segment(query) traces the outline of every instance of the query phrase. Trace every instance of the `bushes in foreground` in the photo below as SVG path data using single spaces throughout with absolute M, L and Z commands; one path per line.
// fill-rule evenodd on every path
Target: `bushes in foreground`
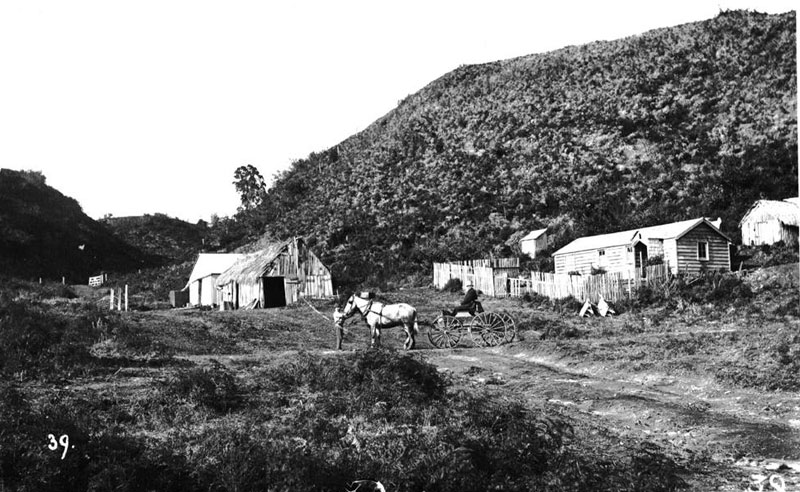
M 680 304 L 692 303 L 697 304 L 739 304 L 748 302 L 754 295 L 748 284 L 739 276 L 728 273 L 710 272 L 696 277 L 689 277 L 681 275 L 668 277 L 649 282 L 637 289 L 636 294 L 632 299 L 624 301 L 621 306 L 625 310 L 632 308 L 640 308 L 657 305 L 665 305 L 673 308 Z
M 681 483 L 676 465 L 657 448 L 642 456 L 637 444 L 615 438 L 614 457 L 582 439 L 573 439 L 573 428 L 566 418 L 549 409 L 498 395 L 486 388 L 468 392 L 452 390 L 447 377 L 415 356 L 372 350 L 327 357 L 302 353 L 267 366 L 249 366 L 246 377 L 220 366 L 177 372 L 160 386 L 120 399 L 116 393 L 66 392 L 36 398 L 4 383 L 0 384 L 0 435 L 5 436 L 0 455 L 0 485 L 13 490 L 169 490 L 206 491 L 295 490 L 342 491 L 352 480 L 378 479 L 393 491 L 578 490 L 588 485 L 592 490 L 619 490 L 622 483 L 634 490 L 673 490 Z M 61 451 L 49 451 L 46 439 L 47 434 L 68 434 L 75 446 L 61 461 Z
M 0 294 L 0 372 L 8 375 L 21 372 L 44 374 L 58 372 L 65 376 L 71 370 L 88 363 L 92 359 L 88 348 L 98 338 L 102 329 L 98 327 L 97 321 L 102 316 L 96 307 L 83 303 L 71 303 L 64 299 L 57 299 L 49 304 L 32 299 L 17 300 L 4 292 Z M 57 307 L 53 302 L 62 304 Z
M 778 390 L 789 391 L 800 391 L 800 336 L 795 329 L 787 327 L 768 334 L 751 334 L 746 341 L 748 350 L 742 352 L 736 364 L 729 364 L 716 370 L 715 376 L 718 380 L 744 387 L 757 387 L 772 391 Z

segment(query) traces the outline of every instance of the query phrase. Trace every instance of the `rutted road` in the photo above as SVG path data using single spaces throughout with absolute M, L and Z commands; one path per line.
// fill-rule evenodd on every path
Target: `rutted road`
M 800 490 L 800 395 L 793 393 L 776 393 L 765 396 L 763 392 L 722 388 L 712 381 L 648 373 L 616 373 L 601 366 L 584 364 L 508 347 L 489 349 L 425 350 L 426 359 L 443 370 L 465 378 L 469 384 L 489 385 L 534 402 L 560 406 L 564 413 L 591 420 L 615 433 L 654 442 L 679 459 L 688 460 L 700 456 L 726 470 L 726 476 L 740 476 L 743 481 L 727 490 L 742 490 L 741 485 L 756 482 L 751 476 L 781 474 L 789 491 Z

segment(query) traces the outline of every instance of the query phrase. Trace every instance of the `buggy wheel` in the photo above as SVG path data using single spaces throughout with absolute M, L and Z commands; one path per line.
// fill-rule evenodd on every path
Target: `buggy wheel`
M 509 343 L 513 341 L 516 335 L 516 329 L 515 322 L 512 316 L 507 313 L 500 313 L 501 318 L 502 318 L 505 325 L 505 343 Z
M 488 313 L 484 312 L 479 314 L 472 320 L 471 332 L 471 337 L 475 345 L 482 347 L 499 345 L 506 341 L 506 324 L 501 316 L 495 313 Z
M 432 345 L 438 348 L 453 348 L 457 346 L 460 341 L 462 334 L 462 325 L 460 321 L 453 316 L 443 315 L 436 318 L 433 322 L 428 332 L 428 337 Z

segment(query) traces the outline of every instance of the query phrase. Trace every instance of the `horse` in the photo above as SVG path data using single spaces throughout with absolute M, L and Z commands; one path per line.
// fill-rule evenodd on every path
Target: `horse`
M 404 350 L 412 350 L 415 345 L 415 334 L 419 334 L 416 309 L 410 305 L 402 303 L 386 305 L 371 299 L 365 299 L 355 294 L 348 299 L 340 316 L 334 316 L 337 326 L 341 326 L 345 319 L 351 316 L 357 311 L 361 313 L 370 329 L 371 335 L 371 346 L 376 347 L 380 346 L 380 336 L 382 328 L 389 328 L 402 325 L 407 335 L 404 345 Z M 341 349 L 341 341 L 337 336 L 337 348 Z

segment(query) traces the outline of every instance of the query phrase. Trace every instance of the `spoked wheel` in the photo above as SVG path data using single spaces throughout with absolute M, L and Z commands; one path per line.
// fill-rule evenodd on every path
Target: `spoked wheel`
M 460 321 L 453 316 L 443 315 L 436 318 L 432 324 L 428 332 L 428 336 L 431 343 L 438 348 L 453 348 L 457 346 L 460 341 L 462 334 L 462 325 Z
M 506 313 L 500 313 L 501 318 L 502 318 L 505 325 L 505 343 L 509 343 L 513 341 L 515 337 L 516 333 L 516 329 L 515 322 L 512 316 Z
M 501 345 L 506 339 L 506 324 L 501 316 L 495 313 L 488 313 L 484 312 L 479 314 L 473 318 L 470 333 L 474 344 L 481 347 Z

